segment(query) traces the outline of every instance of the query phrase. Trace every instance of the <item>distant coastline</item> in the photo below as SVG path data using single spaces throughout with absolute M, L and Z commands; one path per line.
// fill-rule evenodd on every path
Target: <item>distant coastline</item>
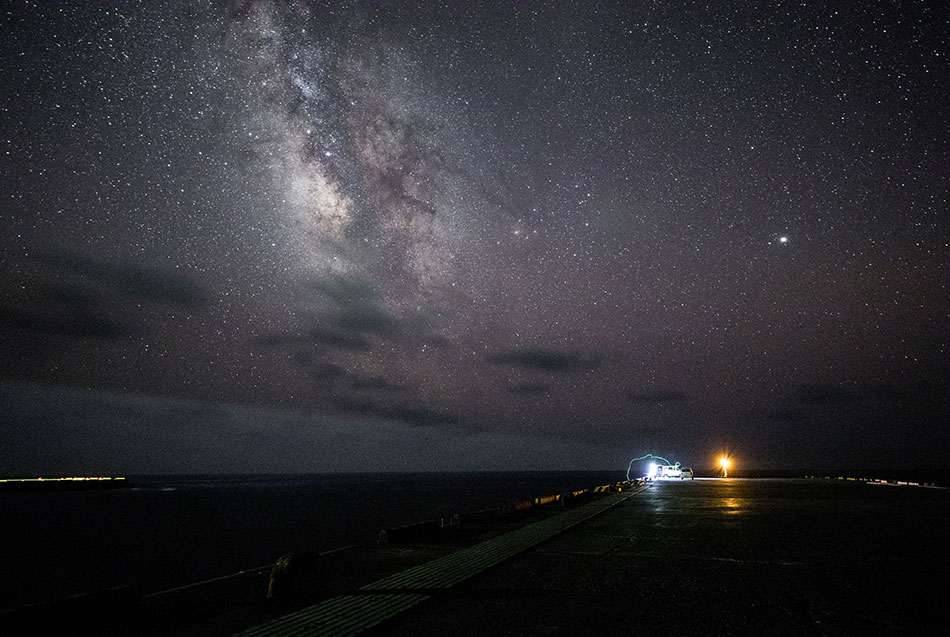
M 133 483 L 125 477 L 101 476 L 72 476 L 68 477 L 5 478 L 0 479 L 0 492 L 35 492 L 112 489 L 132 487 Z
M 730 470 L 730 477 L 738 478 L 767 479 L 785 479 L 806 478 L 852 479 L 861 481 L 906 482 L 924 484 L 934 484 L 940 486 L 950 486 L 950 470 L 941 470 L 933 468 L 893 469 L 864 469 L 830 468 L 811 468 L 794 470 L 780 469 L 763 469 L 743 470 L 739 468 Z M 695 474 L 699 477 L 714 477 L 716 473 L 712 470 L 707 471 L 697 470 Z

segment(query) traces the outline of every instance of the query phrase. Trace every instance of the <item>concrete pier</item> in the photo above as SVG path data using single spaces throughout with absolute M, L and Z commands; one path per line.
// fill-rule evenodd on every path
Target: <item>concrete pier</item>
M 157 594 L 147 594 L 124 608 L 72 615 L 65 623 L 54 609 L 31 609 L 1 618 L 0 632 L 13 627 L 35 633 L 44 626 L 72 634 L 204 635 L 372 634 L 377 635 L 629 635 L 661 632 L 679 634 L 895 635 L 936 628 L 944 616 L 944 586 L 950 565 L 950 490 L 841 480 L 698 480 L 654 483 L 644 487 L 562 499 L 497 516 L 461 516 L 450 525 L 419 528 L 427 532 L 395 534 L 389 544 L 355 547 L 320 555 L 317 569 L 296 575 L 290 594 L 267 599 L 269 567 Z
M 940 626 L 945 618 L 945 585 L 950 563 L 950 491 L 816 480 L 700 480 L 659 483 L 563 534 L 383 625 L 374 634 L 397 635 L 444 634 L 482 635 L 501 634 L 534 635 L 730 634 L 849 635 L 907 634 Z

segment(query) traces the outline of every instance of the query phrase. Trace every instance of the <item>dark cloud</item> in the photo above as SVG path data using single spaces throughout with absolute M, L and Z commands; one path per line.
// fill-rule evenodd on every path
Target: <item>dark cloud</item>
M 309 360 L 310 352 L 315 346 L 318 350 L 331 349 L 358 353 L 369 351 L 372 347 L 372 343 L 366 336 L 354 331 L 347 331 L 331 328 L 321 324 L 314 324 L 301 333 L 281 333 L 267 334 L 257 338 L 253 342 L 269 348 L 301 348 L 294 355 L 294 360 L 301 359 Z
M 311 291 L 317 291 L 320 297 L 332 301 L 332 308 L 320 310 L 310 317 L 310 324 L 297 333 L 285 333 L 269 334 L 257 339 L 257 343 L 270 347 L 314 346 L 349 352 L 365 352 L 371 350 L 376 339 L 398 339 L 403 333 L 402 323 L 380 306 L 381 294 L 377 289 L 367 282 L 354 277 L 333 276 L 325 279 L 307 281 L 303 288 L 306 296 Z
M 293 362 L 305 372 L 310 377 L 327 385 L 344 383 L 351 389 L 363 392 L 380 392 L 387 393 L 408 391 L 405 386 L 395 383 L 379 375 L 369 376 L 351 372 L 341 365 L 330 362 L 312 352 L 304 351 L 298 351 L 292 357 Z
M 368 376 L 350 375 L 349 385 L 352 389 L 364 391 L 384 391 L 388 392 L 395 391 L 406 391 L 404 386 L 394 383 L 380 376 Z
M 808 417 L 804 410 L 796 408 L 779 408 L 767 412 L 767 417 L 774 421 L 790 423 L 797 423 L 806 420 Z
M 825 405 L 853 403 L 868 406 L 874 405 L 880 407 L 891 404 L 906 404 L 931 400 L 934 396 L 933 387 L 926 383 L 910 382 L 905 383 L 882 382 L 854 387 L 830 383 L 803 383 L 795 390 L 794 396 L 797 401 L 805 405 Z
M 328 278 L 309 282 L 309 287 L 332 301 L 335 307 L 323 316 L 338 330 L 342 330 L 352 336 L 341 338 L 331 332 L 318 333 L 314 335 L 329 345 L 333 345 L 338 341 L 340 346 L 350 349 L 361 349 L 367 337 L 396 338 L 402 331 L 401 323 L 381 306 L 382 295 L 372 284 L 357 278 L 339 275 Z
M 110 340 L 116 340 L 136 333 L 141 330 L 136 326 L 119 321 L 111 316 L 97 303 L 78 303 L 70 305 L 62 304 L 55 308 L 48 308 L 44 310 L 21 310 L 13 308 L 0 308 L 0 332 L 25 332 L 40 336 L 63 337 L 70 339 L 92 338 Z
M 348 372 L 341 366 L 323 361 L 315 361 L 310 357 L 301 352 L 294 357 L 295 362 L 304 369 L 309 376 L 316 380 L 331 384 L 348 376 Z
M 507 391 L 512 394 L 519 395 L 536 395 L 544 393 L 548 390 L 547 384 L 539 383 L 522 383 L 513 385 L 507 387 Z
M 453 347 L 451 340 L 441 335 L 430 335 L 425 339 L 425 343 L 433 347 L 441 349 L 449 349 Z
M 873 398 L 885 401 L 906 401 L 915 393 L 912 387 L 902 387 L 894 384 L 886 383 L 882 383 L 873 386 L 868 389 L 868 395 Z
M 255 337 L 250 341 L 256 345 L 260 345 L 269 348 L 278 348 L 296 345 L 306 341 L 300 334 L 278 333 L 272 333 Z M 304 356 L 304 352 L 300 352 L 294 355 L 295 359 L 299 355 Z
M 796 396 L 797 400 L 803 403 L 817 405 L 823 405 L 848 403 L 853 401 L 858 397 L 853 391 L 839 385 L 826 384 L 822 383 L 807 383 L 801 385 L 796 392 Z
M 311 280 L 304 285 L 305 289 L 311 289 L 334 301 L 337 305 L 345 307 L 375 304 L 380 298 L 380 293 L 371 283 L 354 277 L 349 277 L 337 275 L 328 278 Z
M 103 296 L 170 303 L 186 306 L 205 305 L 210 299 L 204 287 L 188 276 L 174 271 L 145 266 L 132 262 L 109 261 L 72 252 L 41 254 L 37 260 L 50 266 L 59 274 L 74 275 L 87 284 L 95 287 Z
M 384 337 L 396 337 L 400 331 L 400 322 L 377 306 L 366 305 L 364 306 L 348 307 L 334 314 L 333 321 L 337 328 L 353 333 L 369 334 Z
M 528 348 L 499 351 L 488 355 L 486 359 L 490 364 L 518 367 L 544 372 L 559 373 L 577 373 L 593 369 L 601 365 L 598 357 L 585 356 L 577 352 L 566 352 L 537 348 Z
M 443 411 L 439 411 L 423 405 L 413 405 L 404 403 L 388 404 L 365 397 L 343 396 L 345 397 L 335 397 L 332 402 L 333 406 L 341 412 L 366 416 L 373 416 L 398 421 L 415 426 L 433 426 L 453 424 L 459 422 L 458 418 L 451 414 Z
M 352 330 L 344 331 L 340 330 L 328 329 L 322 326 L 315 325 L 308 330 L 303 340 L 318 345 L 332 348 L 359 352 L 371 350 L 371 342 L 356 330 Z
M 683 402 L 688 400 L 688 395 L 681 391 L 669 390 L 654 390 L 656 391 L 638 392 L 631 391 L 627 393 L 627 399 L 634 403 L 658 403 Z
M 101 259 L 72 252 L 43 253 L 33 259 L 39 269 L 22 282 L 19 290 L 4 289 L 0 303 L 0 326 L 3 330 L 29 334 L 42 337 L 60 337 L 68 339 L 88 339 L 117 340 L 144 331 L 140 319 L 142 301 L 193 307 L 204 305 L 210 300 L 204 288 L 187 276 L 134 263 Z

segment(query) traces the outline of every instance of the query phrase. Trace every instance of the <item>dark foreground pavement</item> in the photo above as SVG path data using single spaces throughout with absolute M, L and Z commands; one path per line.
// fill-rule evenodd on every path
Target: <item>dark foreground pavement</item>
M 286 635 L 295 624 L 295 634 L 353 634 L 353 629 L 378 622 L 369 635 L 721 635 L 728 634 L 903 635 L 926 629 L 943 635 L 950 553 L 950 490 L 882 485 L 836 480 L 697 480 L 651 484 L 646 488 L 574 499 L 564 508 L 557 502 L 502 516 L 469 521 L 400 538 L 381 546 L 357 547 L 320 556 L 317 567 L 294 578 L 293 590 L 279 599 L 265 599 L 269 572 L 262 568 L 236 577 L 140 598 L 126 590 L 72 605 L 33 608 L 0 620 L 0 634 L 231 635 L 248 629 L 254 634 Z
M 909 634 L 922 629 L 944 633 L 950 560 L 950 491 L 821 480 L 700 480 L 657 484 L 559 536 L 377 627 L 373 635 L 627 635 L 662 634 L 691 635 L 728 634 L 840 634 L 844 635 Z

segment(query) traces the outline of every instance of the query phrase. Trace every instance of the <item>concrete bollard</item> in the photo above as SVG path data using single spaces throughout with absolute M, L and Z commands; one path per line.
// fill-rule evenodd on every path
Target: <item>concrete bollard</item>
M 288 597 L 293 594 L 294 579 L 297 575 L 301 575 L 315 571 L 319 562 L 319 555 L 311 553 L 302 553 L 290 552 L 279 558 L 272 568 L 268 586 L 267 599 Z

